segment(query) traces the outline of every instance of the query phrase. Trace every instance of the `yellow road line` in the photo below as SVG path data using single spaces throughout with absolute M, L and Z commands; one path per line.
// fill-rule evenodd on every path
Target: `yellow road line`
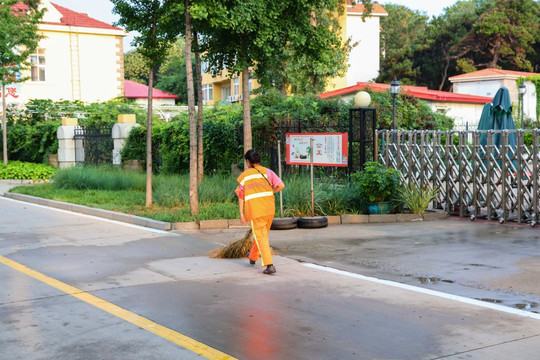
M 206 358 L 212 360 L 234 360 L 235 358 L 175 331 L 154 322 L 142 316 L 136 314 L 100 298 L 90 294 L 82 290 L 52 278 L 12 260 L 0 255 L 0 263 L 36 279 L 61 291 L 109 313 L 159 336 Z

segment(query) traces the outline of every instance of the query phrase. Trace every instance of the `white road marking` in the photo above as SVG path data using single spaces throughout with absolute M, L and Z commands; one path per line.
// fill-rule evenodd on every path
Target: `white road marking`
M 307 263 L 303 263 L 304 266 L 332 273 L 346 276 L 393 287 L 438 297 L 463 303 L 482 307 L 529 318 L 540 320 L 540 314 L 512 308 L 505 306 L 486 302 L 478 300 L 445 293 L 433 290 L 381 279 L 366 276 L 319 265 Z

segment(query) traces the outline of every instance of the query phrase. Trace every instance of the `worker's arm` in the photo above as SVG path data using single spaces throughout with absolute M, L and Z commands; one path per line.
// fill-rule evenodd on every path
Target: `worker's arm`
M 279 192 L 285 188 L 285 186 L 283 182 L 280 182 L 273 190 L 274 194 L 275 193 Z
M 247 222 L 245 218 L 244 211 L 244 199 L 239 197 L 238 199 L 239 207 L 240 220 L 242 224 L 245 224 Z

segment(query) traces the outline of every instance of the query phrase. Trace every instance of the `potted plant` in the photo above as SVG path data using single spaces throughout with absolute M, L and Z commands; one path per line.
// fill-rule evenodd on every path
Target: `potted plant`
M 351 175 L 351 180 L 355 189 L 360 202 L 366 204 L 370 214 L 385 214 L 390 212 L 393 207 L 393 200 L 397 198 L 401 180 L 401 174 L 398 170 L 391 168 L 387 168 L 377 162 L 366 162 L 364 166 L 364 170 L 355 173 Z

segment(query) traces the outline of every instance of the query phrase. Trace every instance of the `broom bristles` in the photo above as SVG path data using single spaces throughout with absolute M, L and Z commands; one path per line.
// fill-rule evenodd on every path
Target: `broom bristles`
M 243 238 L 235 241 L 219 249 L 216 249 L 210 252 L 209 256 L 213 258 L 240 258 L 245 257 L 247 253 L 251 248 L 252 244 L 251 237 L 252 233 L 252 229 L 249 229 L 246 233 Z

